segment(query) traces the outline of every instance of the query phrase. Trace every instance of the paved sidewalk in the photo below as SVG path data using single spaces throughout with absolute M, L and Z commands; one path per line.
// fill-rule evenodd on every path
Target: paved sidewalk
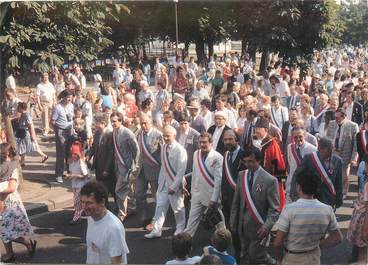
M 62 184 L 55 182 L 54 168 L 55 166 L 55 144 L 53 140 L 53 136 L 46 137 L 38 137 L 38 142 L 41 148 L 49 157 L 48 161 L 44 164 L 41 163 L 41 158 L 37 156 L 26 156 L 26 165 L 23 169 L 23 182 L 21 188 L 21 194 L 23 202 L 29 215 L 33 215 L 52 210 L 72 206 L 73 202 L 73 194 L 71 190 L 71 185 L 70 181 L 66 181 Z

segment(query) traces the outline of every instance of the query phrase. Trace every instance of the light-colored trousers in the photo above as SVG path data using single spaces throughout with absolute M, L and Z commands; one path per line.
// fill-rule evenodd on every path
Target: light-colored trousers
M 127 176 L 128 172 L 125 173 L 127 174 L 121 174 L 117 175 L 117 180 L 115 188 L 116 202 L 118 206 L 120 215 L 125 217 L 128 213 L 128 200 L 130 200 L 133 210 L 135 207 L 134 186 L 135 179 L 133 174 L 129 174 L 129 176 Z
M 188 222 L 184 232 L 188 233 L 193 237 L 195 233 L 202 218 L 203 214 L 205 210 L 208 206 L 203 205 L 200 200 L 195 197 L 192 197 L 191 201 L 191 205 L 190 209 Z M 216 225 L 216 229 L 221 228 L 225 228 L 225 219 L 221 209 L 218 209 L 220 213 L 222 221 L 220 222 Z
M 305 253 L 301 254 L 297 254 L 285 253 L 285 255 L 282 260 L 281 265 L 320 265 L 320 258 L 321 254 L 319 248 L 317 248 L 317 249 L 310 252 Z
M 350 168 L 350 164 L 346 165 L 345 164 L 342 168 L 343 184 L 343 193 L 345 196 L 348 192 L 349 188 L 349 182 Z
M 172 210 L 173 210 L 176 223 L 176 228 L 175 235 L 183 231 L 185 227 L 185 214 L 184 199 L 184 195 L 179 191 L 172 195 L 168 194 L 167 190 L 163 191 L 157 191 L 156 196 L 156 206 L 153 227 L 153 232 L 160 233 L 162 229 L 163 224 L 164 224 L 167 211 L 170 205 Z
M 50 119 L 52 108 L 52 103 L 50 102 L 41 101 L 42 111 L 42 125 L 45 133 L 49 131 L 49 127 Z

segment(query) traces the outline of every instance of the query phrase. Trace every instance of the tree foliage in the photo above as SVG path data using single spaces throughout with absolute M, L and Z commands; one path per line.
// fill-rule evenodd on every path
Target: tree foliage
M 366 1 L 360 1 L 357 3 L 353 3 L 343 4 L 338 15 L 339 19 L 344 24 L 343 33 L 341 38 L 343 43 L 350 44 L 355 46 L 367 44 L 368 40 L 368 7 Z
M 25 1 L 23 2 L 12 2 L 9 11 L 7 15 L 8 19 L 3 25 L 0 37 L 0 42 L 4 58 L 7 58 L 7 67 L 10 69 L 18 69 L 23 67 L 23 65 L 32 65 L 37 71 L 47 71 L 53 66 L 60 66 L 64 61 L 81 63 L 88 67 L 88 63 L 97 58 L 98 54 L 113 43 L 109 38 L 111 31 L 106 22 L 109 19 L 116 19 L 120 11 L 118 5 L 99 2 L 37 2 Z

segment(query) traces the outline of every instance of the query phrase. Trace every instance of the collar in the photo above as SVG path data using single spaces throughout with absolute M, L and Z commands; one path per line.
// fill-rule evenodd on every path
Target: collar
M 217 127 L 216 125 L 216 130 L 223 130 L 225 127 L 225 125 L 221 126 L 223 127 Z
M 236 149 L 233 151 L 232 150 L 233 156 L 234 159 L 237 155 L 240 149 L 240 148 L 239 144 Z

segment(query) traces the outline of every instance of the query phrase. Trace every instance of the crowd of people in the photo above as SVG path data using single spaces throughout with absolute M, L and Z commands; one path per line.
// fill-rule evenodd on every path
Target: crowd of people
M 71 178 L 75 212 L 70 224 L 80 223 L 83 214 L 88 216 L 87 247 L 87 263 L 127 263 L 128 245 L 125 240 L 124 222 L 131 214 L 137 214 L 142 227 L 147 230 L 146 239 L 160 238 L 167 211 L 171 206 L 175 220 L 172 246 L 176 258 L 167 264 L 297 264 L 320 264 L 321 248 L 335 246 L 343 240 L 334 213 L 349 196 L 351 167 L 357 167 L 359 197 L 352 206 L 354 210 L 347 236 L 353 246 L 352 261 L 364 262 L 367 258 L 368 230 L 368 103 L 368 51 L 362 48 L 346 47 L 315 52 L 313 62 L 307 73 L 300 73 L 300 68 L 272 58 L 265 72 L 257 72 L 255 63 L 247 55 L 241 56 L 235 52 L 220 57 L 212 56 L 206 64 L 198 65 L 193 57 L 185 58 L 178 57 L 173 65 L 159 57 L 152 66 L 140 62 L 137 67 L 116 63 L 112 74 L 113 82 L 106 82 L 99 73 L 94 75 L 93 86 L 88 85 L 81 69 L 77 66 L 70 72 L 54 69 L 49 73 L 42 73 L 41 80 L 27 102 L 18 99 L 12 75 L 8 79 L 1 114 L 11 119 L 16 140 L 16 150 L 23 168 L 26 164 L 26 155 L 32 152 L 39 154 L 42 163 L 47 163 L 48 157 L 38 145 L 33 119 L 41 114 L 43 137 L 55 134 L 56 155 L 55 176 L 57 183 Z M 190 257 L 191 243 L 201 222 L 215 230 L 210 246 L 205 248 L 202 257 Z M 2 215 L 4 220 L 15 218 L 6 211 L 11 207 L 9 194 L 16 189 L 17 178 L 9 170 L 14 166 L 0 167 L 1 180 L 15 187 L 0 192 L 6 206 Z M 155 211 L 152 217 L 147 200 L 150 193 L 155 199 Z M 0 236 L 5 243 L 19 240 L 19 236 L 10 238 L 1 231 Z M 34 253 L 35 241 L 23 241 L 30 253 Z M 272 241 L 277 255 L 273 258 L 266 252 Z M 106 208 L 108 195 L 113 196 L 115 204 Z M 9 157 L 9 146 L 1 153 L 5 160 Z M 24 236 L 30 232 L 28 226 L 24 225 Z M 6 259 L 13 258 L 12 252 L 7 252 Z M 3 224 L 1 229 L 14 229 Z

